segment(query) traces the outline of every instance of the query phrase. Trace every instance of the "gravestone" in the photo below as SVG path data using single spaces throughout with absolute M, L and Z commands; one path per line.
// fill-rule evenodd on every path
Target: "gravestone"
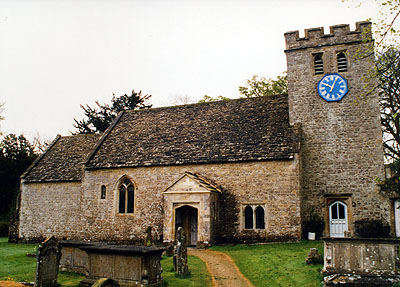
M 316 248 L 310 248 L 310 251 L 307 258 L 306 259 L 306 263 L 309 264 L 319 264 L 323 263 L 323 259 L 321 255 L 318 253 L 318 249 Z
M 38 249 L 37 260 L 37 264 L 35 278 L 35 287 L 57 287 L 57 279 L 59 263 L 61 256 L 61 251 L 57 240 L 54 236 L 48 239 L 47 239 L 40 245 Z
M 174 269 L 176 274 L 184 276 L 187 275 L 188 271 L 187 256 L 186 237 L 184 229 L 180 226 L 177 230 L 176 245 L 174 259 Z
M 146 246 L 152 246 L 154 242 L 153 243 L 152 232 L 152 227 L 150 226 L 148 226 L 146 230 L 146 234 L 144 242 L 145 247 Z
M 102 278 L 98 280 L 91 286 L 94 287 L 120 287 L 120 286 L 118 282 L 112 279 L 106 278 Z

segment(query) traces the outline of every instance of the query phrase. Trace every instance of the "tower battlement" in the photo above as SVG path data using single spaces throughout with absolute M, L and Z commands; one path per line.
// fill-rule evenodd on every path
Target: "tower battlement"
M 309 29 L 305 29 L 305 37 L 301 38 L 299 36 L 299 31 L 292 31 L 284 33 L 286 45 L 286 51 L 317 47 L 329 46 L 343 44 L 348 44 L 359 43 L 359 42 L 372 40 L 371 27 L 371 22 L 366 21 L 356 22 L 356 30 L 351 32 L 348 24 L 345 24 L 330 26 L 330 34 L 324 34 L 324 28 L 322 27 L 313 28 Z

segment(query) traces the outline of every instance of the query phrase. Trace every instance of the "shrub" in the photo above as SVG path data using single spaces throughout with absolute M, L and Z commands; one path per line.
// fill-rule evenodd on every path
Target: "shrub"
M 316 239 L 318 239 L 323 236 L 322 235 L 324 230 L 325 224 L 322 218 L 314 212 L 311 212 L 309 219 L 304 221 L 303 224 L 302 228 L 303 238 L 307 239 L 308 233 L 312 232 L 316 233 Z
M 8 236 L 9 226 L 9 222 L 5 221 L 0 221 L 0 237 Z
M 354 222 L 355 235 L 358 237 L 363 238 L 386 238 L 390 237 L 390 227 L 388 223 L 382 220 L 373 220 L 363 219 Z

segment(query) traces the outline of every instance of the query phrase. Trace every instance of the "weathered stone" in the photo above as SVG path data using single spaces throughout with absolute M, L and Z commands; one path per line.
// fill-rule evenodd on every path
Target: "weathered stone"
M 251 232 L 244 229 L 242 210 L 245 205 L 251 203 L 264 204 L 266 212 L 265 221 L 267 229 L 263 230 L 255 230 L 251 237 L 256 236 L 261 241 L 281 240 L 290 239 L 295 240 L 300 238 L 299 158 L 295 156 L 293 160 L 283 160 L 237 163 L 148 167 L 98 170 L 86 170 L 83 182 L 71 182 L 22 184 L 20 236 L 27 239 L 54 235 L 58 237 L 73 240 L 108 241 L 131 241 L 143 244 L 144 238 L 143 231 L 150 225 L 153 231 L 163 235 L 165 241 L 174 242 L 175 224 L 173 216 L 174 207 L 172 202 L 163 195 L 165 190 L 182 177 L 188 171 L 206 177 L 224 188 L 222 195 L 214 207 L 199 187 L 195 192 L 180 193 L 181 204 L 198 202 L 199 214 L 204 222 L 210 222 L 216 218 L 216 226 L 199 224 L 198 241 L 202 242 L 207 241 L 212 244 L 216 241 L 239 241 Z M 132 179 L 135 184 L 135 216 L 119 215 L 116 209 L 117 195 L 115 188 L 123 175 Z M 106 199 L 99 199 L 102 184 L 112 191 L 108 193 Z M 49 204 L 43 204 L 42 198 L 48 199 Z M 213 208 L 213 216 L 211 217 L 211 208 Z M 165 214 L 171 215 L 168 219 Z
M 318 249 L 316 248 L 310 248 L 310 251 L 307 258 L 306 259 L 306 263 L 309 264 L 319 264 L 323 263 L 323 259 L 321 255 L 318 253 Z
M 350 31 L 349 25 L 330 26 L 330 34 L 324 34 L 323 28 L 306 29 L 304 38 L 299 38 L 298 31 L 285 33 L 286 47 L 290 124 L 301 124 L 301 205 L 303 222 L 309 219 L 313 211 L 325 221 L 324 236 L 330 236 L 329 214 L 328 210 L 331 203 L 339 200 L 347 205 L 348 229 L 353 231 L 353 222 L 365 218 L 390 220 L 390 201 L 380 192 L 375 182 L 376 177 L 383 178 L 384 172 L 381 125 L 380 120 L 379 95 L 368 90 L 374 83 L 369 74 L 375 67 L 373 53 L 368 53 L 368 56 L 358 60 L 357 55 L 364 51 L 373 50 L 373 41 L 371 41 L 371 22 L 358 22 L 355 31 Z M 327 73 L 338 73 L 337 55 L 340 51 L 346 53 L 348 65 L 346 72 L 339 72 L 348 80 L 349 92 L 340 102 L 327 102 L 319 96 L 316 88 L 319 80 Z M 323 67 L 323 74 L 314 74 L 313 57 L 316 53 L 322 53 Z
M 43 242 L 38 248 L 37 261 L 37 265 L 35 279 L 35 287 L 57 287 L 57 278 L 59 265 L 59 261 L 61 256 L 61 252 L 58 243 L 57 239 L 55 237 L 51 237 Z
M 88 272 L 85 279 L 79 284 L 82 286 L 90 286 L 98 280 L 105 277 L 115 280 L 122 286 L 158 286 L 162 281 L 162 270 L 160 261 L 162 254 L 165 250 L 165 247 L 147 246 L 119 245 L 111 244 L 93 244 L 95 245 L 81 247 L 82 250 L 86 251 L 89 257 L 89 265 Z
M 355 274 L 371 276 L 385 275 L 390 276 L 400 276 L 400 265 L 399 252 L 400 240 L 396 239 L 369 239 L 347 238 L 323 238 L 324 242 L 324 264 L 323 273 L 328 275 L 335 274 Z
M 89 259 L 87 253 L 78 247 L 89 246 L 96 244 L 91 242 L 86 241 L 60 240 L 61 251 L 62 255 L 61 256 L 59 269 L 62 271 L 78 273 L 85 275 L 88 271 L 89 265 Z
M 176 245 L 175 249 L 174 262 L 174 267 L 175 273 L 181 276 L 184 276 L 188 274 L 187 250 L 186 243 L 186 237 L 184 229 L 180 226 L 177 231 Z

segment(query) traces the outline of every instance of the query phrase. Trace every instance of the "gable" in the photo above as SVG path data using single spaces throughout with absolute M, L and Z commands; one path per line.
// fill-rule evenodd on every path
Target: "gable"
M 212 192 L 217 193 L 221 193 L 220 187 L 211 181 L 201 176 L 188 172 L 186 172 L 183 176 L 164 191 L 164 193 L 210 193 Z
M 267 97 L 243 99 L 151 109 L 136 111 L 127 111 L 121 114 L 105 134 L 85 165 L 88 169 L 105 168 L 170 165 L 212 163 L 280 159 L 290 159 L 298 150 L 298 135 L 289 123 L 288 106 L 287 96 L 272 96 Z
M 77 181 L 82 180 L 82 171 L 83 165 L 88 155 L 100 137 L 100 135 L 94 134 L 88 135 L 79 135 L 62 137 L 58 135 L 56 138 L 42 155 L 35 160 L 34 162 L 21 177 L 24 183 L 43 182 Z

